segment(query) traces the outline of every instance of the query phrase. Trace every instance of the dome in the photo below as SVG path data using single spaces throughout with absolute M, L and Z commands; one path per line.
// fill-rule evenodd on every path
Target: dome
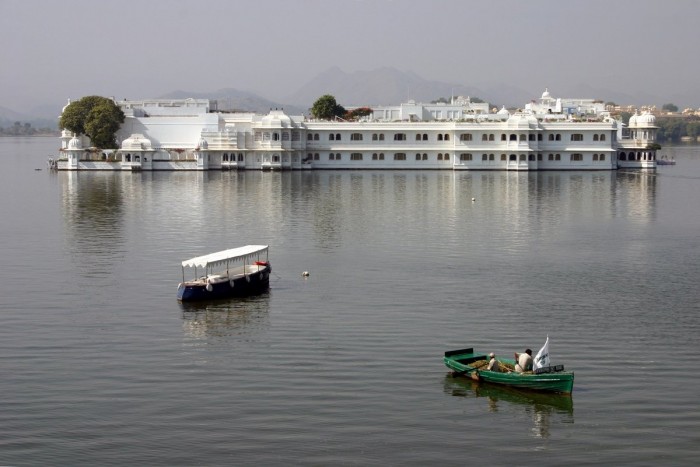
M 522 129 L 537 128 L 538 122 L 535 116 L 529 113 L 521 112 L 517 112 L 508 119 L 506 123 L 509 128 L 517 128 Z
M 144 137 L 144 135 L 135 133 L 128 138 L 123 141 L 121 145 L 121 149 L 126 150 L 136 151 L 143 150 L 151 150 L 152 148 L 151 141 L 147 138 Z
M 65 112 L 66 108 L 71 104 L 71 99 L 69 98 L 67 103 L 62 109 L 61 113 Z
M 208 148 L 208 142 L 203 138 L 201 138 L 198 143 L 197 147 L 202 150 L 207 150 Z
M 551 98 L 551 94 L 549 92 L 547 88 L 546 88 L 544 92 L 542 93 L 541 98 L 544 99 L 549 99 Z
M 656 122 L 656 119 L 654 115 L 649 112 L 643 112 L 642 114 L 638 116 L 636 120 L 637 124 L 637 126 L 654 126 Z
M 497 115 L 502 116 L 510 117 L 510 112 L 503 106 L 497 113 Z
M 628 122 L 628 126 L 631 127 L 636 127 L 638 123 L 638 120 L 639 116 L 635 111 L 635 114 L 631 116 Z
M 82 149 L 82 144 L 80 139 L 76 136 L 74 136 L 68 143 L 68 149 L 71 150 L 77 150 Z
M 263 117 L 261 122 L 263 127 L 267 127 L 284 128 L 291 126 L 291 121 L 290 117 L 285 114 L 283 110 L 271 110 L 269 114 Z

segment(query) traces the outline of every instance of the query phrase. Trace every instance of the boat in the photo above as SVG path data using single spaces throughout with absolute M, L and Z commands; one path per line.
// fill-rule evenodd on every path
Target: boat
M 664 155 L 659 159 L 657 161 L 657 165 L 675 165 L 676 163 L 675 159 L 674 158 L 668 159 L 668 155 Z
M 565 394 L 571 394 L 573 389 L 574 373 L 564 369 L 564 365 L 547 366 L 536 370 L 523 373 L 519 373 L 512 371 L 491 371 L 486 369 L 488 358 L 487 354 L 476 352 L 472 347 L 444 352 L 444 362 L 447 367 L 453 370 L 455 376 L 466 375 L 475 380 L 504 385 L 516 388 Z M 502 367 L 514 367 L 515 360 L 498 358 L 498 360 Z
M 211 300 L 235 297 L 243 297 L 260 294 L 269 290 L 269 276 L 271 272 L 271 267 L 268 257 L 269 251 L 267 245 L 248 245 L 240 247 L 221 251 L 182 261 L 183 280 L 178 286 L 177 299 L 182 302 Z M 185 268 L 194 268 L 194 278 L 190 280 L 185 280 Z

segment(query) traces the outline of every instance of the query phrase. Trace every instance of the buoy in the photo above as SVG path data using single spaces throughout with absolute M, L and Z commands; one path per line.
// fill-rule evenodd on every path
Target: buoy
M 302 271 L 302 276 L 305 277 L 309 277 L 310 273 L 308 271 L 304 271 L 303 273 Z
M 474 197 L 472 197 L 471 200 L 473 202 L 477 199 Z

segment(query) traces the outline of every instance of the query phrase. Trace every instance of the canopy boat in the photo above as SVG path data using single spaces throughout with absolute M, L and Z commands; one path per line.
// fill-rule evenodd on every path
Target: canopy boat
M 491 371 L 486 369 L 489 360 L 487 354 L 475 352 L 473 347 L 444 352 L 444 364 L 458 375 L 466 375 L 476 380 L 505 385 L 517 388 L 566 394 L 571 394 L 573 388 L 574 372 L 564 371 L 564 365 L 554 365 L 523 373 L 519 373 L 506 369 L 514 366 L 516 362 L 510 359 L 498 359 L 502 371 Z
M 670 159 L 668 159 L 668 156 L 664 155 L 661 158 L 657 159 L 657 165 L 675 165 L 676 163 L 674 156 Z
M 182 261 L 183 281 L 178 286 L 177 299 L 184 302 L 188 301 L 209 300 L 233 297 L 241 297 L 259 294 L 269 289 L 269 275 L 271 271 L 271 267 L 268 257 L 268 245 L 249 245 L 241 247 L 222 251 Z M 185 268 L 194 268 L 194 279 L 185 281 Z M 203 271 L 203 275 L 198 274 L 198 270 Z

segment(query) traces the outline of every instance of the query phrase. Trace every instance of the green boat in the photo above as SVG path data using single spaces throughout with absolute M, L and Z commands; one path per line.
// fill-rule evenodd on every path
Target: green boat
M 569 371 L 565 371 L 563 365 L 556 365 L 540 368 L 533 372 L 518 373 L 513 371 L 491 371 L 486 369 L 488 358 L 487 354 L 475 352 L 473 347 L 444 352 L 444 362 L 447 367 L 453 370 L 456 375 L 466 375 L 475 380 L 504 385 L 524 389 L 565 394 L 571 394 L 573 389 L 574 373 Z M 501 367 L 514 367 L 514 360 L 498 358 Z

